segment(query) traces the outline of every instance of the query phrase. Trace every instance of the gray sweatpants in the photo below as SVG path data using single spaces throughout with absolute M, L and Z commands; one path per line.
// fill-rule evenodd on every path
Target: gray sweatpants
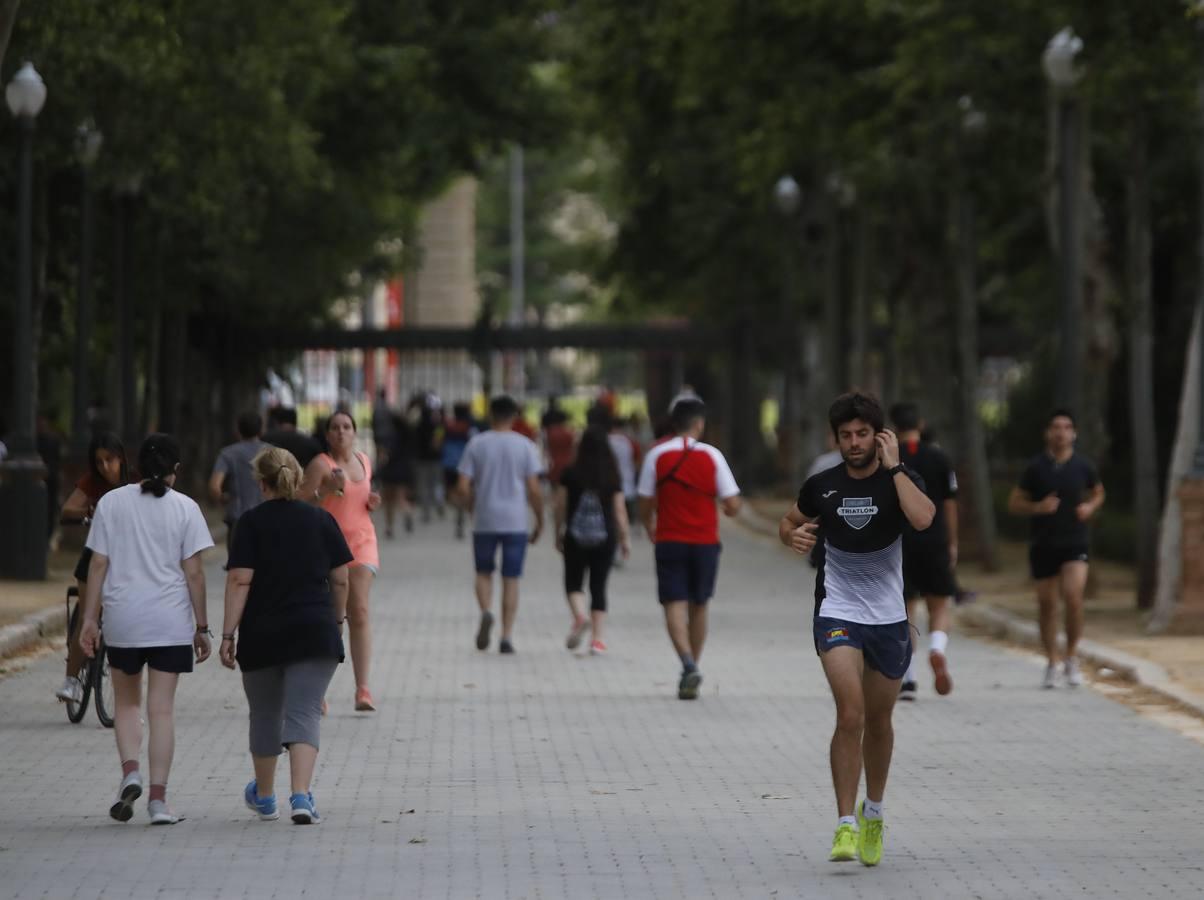
M 304 743 L 318 749 L 322 701 L 338 664 L 334 658 L 317 658 L 241 673 L 249 707 L 249 736 L 250 752 L 257 756 L 278 756 L 291 743 Z

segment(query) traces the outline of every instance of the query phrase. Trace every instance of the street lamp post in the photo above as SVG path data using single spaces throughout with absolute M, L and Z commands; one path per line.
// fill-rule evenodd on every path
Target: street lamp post
M 773 189 L 774 203 L 784 222 L 782 233 L 782 276 L 781 343 L 782 363 L 781 368 L 783 383 L 778 429 L 780 445 L 780 460 L 791 483 L 795 483 L 801 466 L 799 447 L 800 429 L 797 390 L 797 360 L 798 340 L 797 323 L 796 230 L 796 220 L 802 197 L 800 186 L 792 176 L 788 174 L 779 178 Z
M 79 126 L 76 139 L 76 156 L 80 165 L 81 183 L 81 234 L 76 313 L 76 328 L 74 362 L 74 385 L 72 431 L 74 447 L 78 454 L 85 454 L 89 441 L 88 409 L 90 388 L 90 359 L 89 349 L 92 327 L 92 293 L 91 276 L 93 256 L 94 212 L 91 172 L 99 156 L 104 137 L 90 120 Z
M 1075 62 L 1084 45 L 1069 26 L 1058 32 L 1048 43 L 1042 57 L 1043 69 L 1056 97 L 1059 191 L 1058 200 L 1061 273 L 1060 345 L 1056 373 L 1056 397 L 1058 403 L 1069 407 L 1077 413 L 1081 410 L 1083 357 L 1081 319 L 1081 243 L 1079 210 L 1080 202 L 1080 106 L 1075 90 L 1082 74 Z
M 21 134 L 18 173 L 17 284 L 13 358 L 14 362 L 13 432 L 9 448 L 11 455 L 0 464 L 0 577 L 36 580 L 45 579 L 47 551 L 45 468 L 37 452 L 35 440 L 36 378 L 33 339 L 32 250 L 33 133 L 35 120 L 46 100 L 46 87 L 33 65 L 26 61 L 7 86 L 5 96 L 10 111 L 17 120 Z

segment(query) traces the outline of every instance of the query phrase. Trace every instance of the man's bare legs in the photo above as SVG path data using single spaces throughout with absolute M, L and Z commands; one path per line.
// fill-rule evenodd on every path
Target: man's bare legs
M 822 653 L 821 661 L 836 704 L 836 724 L 830 747 L 830 763 L 839 817 L 853 818 L 862 767 L 862 739 L 865 726 L 865 700 L 863 684 L 864 662 L 862 652 L 854 647 L 837 647 Z
M 491 611 L 492 602 L 492 575 L 487 573 L 477 573 L 475 577 L 474 587 L 477 600 L 480 609 L 482 613 Z
M 1088 563 L 1076 560 L 1062 564 L 1058 579 L 1052 579 L 1060 582 L 1062 598 L 1065 605 L 1066 654 L 1068 661 L 1075 658 L 1078 644 L 1084 631 L 1084 598 L 1088 573 Z
M 687 657 L 693 658 L 690 638 L 688 602 L 684 600 L 676 600 L 663 603 L 663 607 L 667 631 L 675 651 L 683 660 Z
M 1042 644 L 1050 666 L 1055 666 L 1059 660 L 1058 645 L 1057 604 L 1058 594 L 1058 579 L 1056 576 L 1037 580 L 1036 587 L 1039 609 L 1039 625 Z
M 893 751 L 894 738 L 892 720 L 893 708 L 899 693 L 899 680 L 889 679 L 874 670 L 866 668 L 862 680 L 864 703 L 864 728 L 862 752 L 866 777 L 866 798 L 872 802 L 881 805 L 886 785 Z
M 508 642 L 511 638 L 519 603 L 519 579 L 512 577 L 502 577 L 502 628 L 501 639 Z
M 708 621 L 708 606 L 704 604 L 689 603 L 688 608 L 688 627 L 690 650 L 696 664 L 700 661 L 701 656 L 707 635 Z

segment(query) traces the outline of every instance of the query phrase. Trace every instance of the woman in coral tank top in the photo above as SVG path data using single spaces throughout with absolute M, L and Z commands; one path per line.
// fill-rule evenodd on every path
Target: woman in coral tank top
M 331 416 L 325 429 L 329 453 L 318 454 L 309 464 L 299 496 L 327 510 L 335 518 L 354 557 L 350 567 L 350 586 L 347 610 L 351 655 L 356 686 L 355 709 L 365 711 L 376 710 L 368 685 L 371 649 L 371 637 L 369 619 L 369 599 L 372 582 L 379 570 L 379 557 L 376 532 L 370 514 L 381 504 L 381 496 L 371 489 L 372 468 L 367 456 L 354 450 L 356 425 L 350 413 L 339 411 Z

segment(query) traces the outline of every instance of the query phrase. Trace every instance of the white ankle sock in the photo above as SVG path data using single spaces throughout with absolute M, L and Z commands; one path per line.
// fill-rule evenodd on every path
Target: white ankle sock
M 867 798 L 864 802 L 863 810 L 863 814 L 866 819 L 883 819 L 883 805 L 881 801 L 877 802 L 872 801 Z
M 945 654 L 948 643 L 948 633 L 941 631 L 934 631 L 930 634 L 929 641 L 930 651 Z
M 856 830 L 858 827 L 858 822 L 856 816 L 841 816 L 838 821 L 838 827 L 845 825 L 850 825 Z

